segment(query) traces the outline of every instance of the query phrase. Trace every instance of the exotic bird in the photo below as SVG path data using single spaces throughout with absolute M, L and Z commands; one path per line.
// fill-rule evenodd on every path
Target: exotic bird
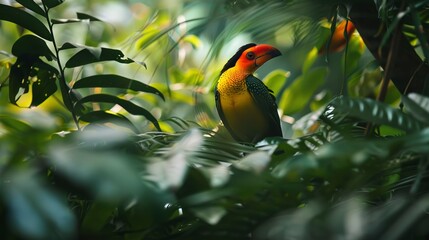
M 233 57 L 226 63 L 221 71 L 215 90 L 215 98 L 217 111 L 224 125 L 234 139 L 240 142 L 255 143 L 267 137 L 282 136 L 279 116 L 277 112 L 277 105 L 273 93 L 260 79 L 256 78 L 253 74 L 257 69 L 270 59 L 281 55 L 279 50 L 267 44 L 259 44 L 249 43 L 239 48 Z

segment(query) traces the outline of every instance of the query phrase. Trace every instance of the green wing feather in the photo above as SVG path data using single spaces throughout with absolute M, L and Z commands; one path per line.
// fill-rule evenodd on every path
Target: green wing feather
M 253 99 L 266 116 L 269 123 L 269 131 L 267 137 L 273 137 L 277 136 L 282 137 L 282 132 L 281 128 L 280 121 L 277 111 L 277 106 L 275 97 L 270 89 L 260 80 L 252 75 L 249 75 L 246 79 L 247 88 Z

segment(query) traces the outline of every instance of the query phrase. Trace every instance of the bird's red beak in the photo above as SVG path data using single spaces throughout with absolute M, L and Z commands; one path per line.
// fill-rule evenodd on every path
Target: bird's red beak
M 281 52 L 277 49 L 270 45 L 266 44 L 262 44 L 255 46 L 252 51 L 256 54 L 255 63 L 257 66 L 258 67 L 262 65 L 269 60 L 273 58 L 281 55 Z

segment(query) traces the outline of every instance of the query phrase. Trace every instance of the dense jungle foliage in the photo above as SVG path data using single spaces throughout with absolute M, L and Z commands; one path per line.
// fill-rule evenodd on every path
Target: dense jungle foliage
M 130 0 L 126 1 L 0 0 L 0 239 L 132 239 L 158 240 L 165 239 L 360 239 L 429 239 L 429 65 L 429 0 L 214 0 Z M 213 89 L 223 65 L 241 46 L 250 42 L 271 44 L 283 53 L 259 69 L 256 74 L 276 95 L 284 138 L 268 138 L 254 145 L 235 142 L 220 123 L 214 100 Z

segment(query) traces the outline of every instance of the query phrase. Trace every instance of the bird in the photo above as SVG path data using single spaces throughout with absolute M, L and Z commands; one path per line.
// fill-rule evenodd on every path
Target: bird
M 253 75 L 256 70 L 266 62 L 271 59 L 281 55 L 280 51 L 272 46 L 267 44 L 262 44 L 248 43 L 240 48 L 227 62 L 222 69 L 215 87 L 215 99 L 217 112 L 223 124 L 233 138 L 238 142 L 254 144 L 268 137 L 282 137 L 282 133 L 280 119 L 277 110 L 277 106 L 275 97 L 270 89 L 259 79 Z

